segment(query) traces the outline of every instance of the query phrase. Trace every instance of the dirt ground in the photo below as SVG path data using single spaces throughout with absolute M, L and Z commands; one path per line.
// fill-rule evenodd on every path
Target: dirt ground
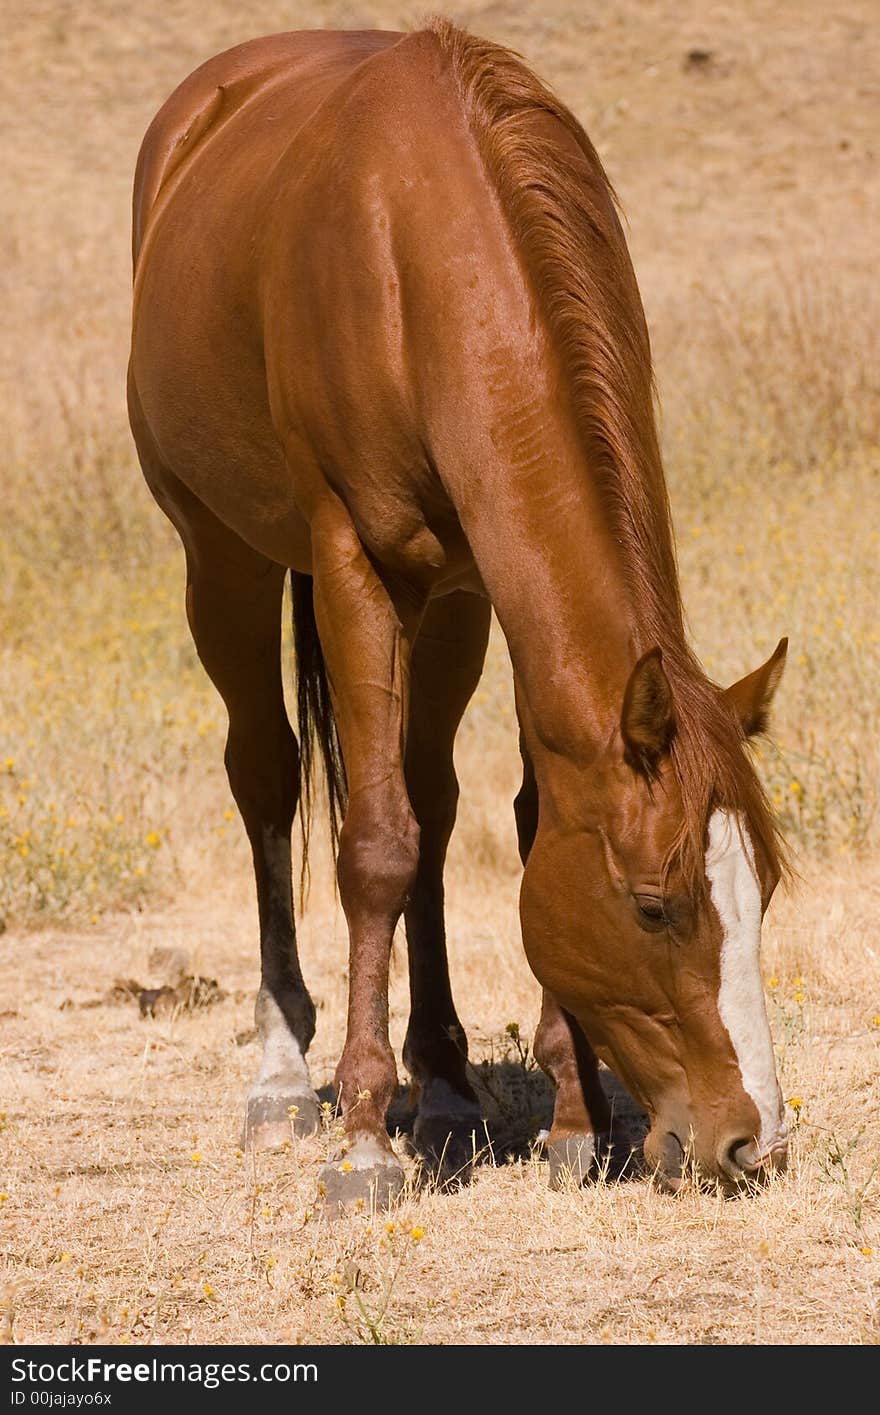
M 795 1126 L 791 1171 L 758 1197 L 731 1201 L 689 1190 L 671 1199 L 642 1177 L 609 1178 L 579 1192 L 550 1193 L 544 1164 L 527 1144 L 549 1115 L 547 1088 L 506 1031 L 513 1022 L 528 1039 L 536 1022 L 536 996 L 516 935 L 515 888 L 453 891 L 451 918 L 456 989 L 489 1119 L 486 1157 L 472 1186 L 454 1195 L 412 1192 L 392 1218 L 363 1214 L 330 1223 L 316 1198 L 315 1173 L 334 1136 L 301 1142 L 291 1154 L 247 1156 L 238 1148 L 243 1096 L 258 1061 L 251 1031 L 257 941 L 251 908 L 236 897 L 106 921 L 96 929 L 6 935 L 3 948 L 14 983 L 3 1022 L 5 1197 L 0 1223 L 7 1271 L 9 1326 L 17 1341 L 332 1342 L 374 1339 L 438 1343 L 875 1343 L 877 1336 L 876 1104 L 880 1035 L 875 1009 L 880 981 L 873 931 L 880 877 L 842 874 L 774 907 L 765 942 L 772 1020 L 784 1091 Z M 346 942 L 338 916 L 327 903 L 308 914 L 301 931 L 305 970 L 318 1002 L 318 1030 L 311 1054 L 314 1078 L 326 1098 L 343 1035 Z M 159 985 L 168 971 L 149 962 L 156 947 L 184 949 L 194 970 L 219 981 L 227 996 L 201 1011 L 143 1020 L 133 999 L 107 1000 L 117 978 Z M 406 1021 L 405 958 L 395 947 L 391 1032 L 399 1052 Z M 405 1134 L 406 1095 L 396 1113 Z
M 258 1 L 248 7 L 166 0 L 153 5 L 24 3 L 6 35 L 0 106 L 9 152 L 0 178 L 3 306 L 12 334 L 0 353 L 6 515 L 0 528 L 0 918 L 0 1338 L 11 1342 L 876 1343 L 880 1334 L 877 1116 L 880 1043 L 877 643 L 878 470 L 875 281 L 880 36 L 870 0 L 830 8 L 813 0 L 684 5 L 667 0 L 450 5 L 446 12 L 524 53 L 586 123 L 621 198 L 655 348 L 686 600 L 703 661 L 722 679 L 748 670 L 788 630 L 793 658 L 781 696 L 779 748 L 767 748 L 762 770 L 795 847 L 801 881 L 774 901 L 765 931 L 764 974 L 784 1095 L 793 1127 L 792 1166 L 758 1197 L 731 1201 L 687 1187 L 670 1199 L 633 1167 L 576 1192 L 549 1193 L 545 1163 L 530 1142 L 547 1119 L 550 1095 L 529 1054 L 539 1000 L 520 945 L 511 799 L 518 781 L 508 670 L 498 638 L 457 752 L 464 797 L 448 875 L 453 980 L 487 1117 L 486 1147 L 472 1185 L 453 1195 L 412 1184 L 398 1212 L 328 1221 L 316 1194 L 316 1170 L 335 1139 L 331 1106 L 323 1134 L 279 1155 L 252 1157 L 238 1148 L 243 1098 L 258 1061 L 251 1020 L 259 951 L 247 853 L 222 772 L 223 716 L 193 657 L 179 600 L 181 555 L 137 478 L 124 424 L 129 190 L 138 141 L 163 97 L 202 59 L 237 40 L 285 28 L 407 26 L 422 6 Z M 322 863 L 299 931 L 305 972 L 319 1006 L 312 1075 L 326 1097 L 344 1034 L 347 939 Z M 197 1005 L 141 1016 L 136 991 L 176 981 L 176 966 L 217 983 Z M 407 1019 L 403 942 L 393 955 L 392 1032 L 398 1055 Z M 395 1107 L 400 1153 L 407 1157 L 407 1092 Z

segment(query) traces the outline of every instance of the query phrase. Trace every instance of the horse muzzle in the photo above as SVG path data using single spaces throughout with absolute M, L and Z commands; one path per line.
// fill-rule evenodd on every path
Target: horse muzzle
M 723 1136 L 711 1155 L 701 1156 L 691 1144 L 685 1145 L 674 1131 L 657 1131 L 655 1127 L 646 1139 L 644 1148 L 645 1158 L 653 1169 L 660 1186 L 669 1192 L 676 1192 L 681 1188 L 688 1170 L 705 1179 L 719 1183 L 726 1192 L 734 1193 L 764 1185 L 776 1174 L 784 1172 L 787 1166 L 788 1143 L 785 1137 L 776 1138 L 769 1146 L 759 1147 L 754 1140 L 736 1136 Z

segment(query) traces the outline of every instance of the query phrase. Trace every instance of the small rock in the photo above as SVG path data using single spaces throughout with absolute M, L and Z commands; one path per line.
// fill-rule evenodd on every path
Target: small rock
M 166 985 L 157 989 L 141 989 L 138 994 L 138 1004 L 141 1017 L 161 1017 L 171 1015 L 178 1005 L 176 990 Z

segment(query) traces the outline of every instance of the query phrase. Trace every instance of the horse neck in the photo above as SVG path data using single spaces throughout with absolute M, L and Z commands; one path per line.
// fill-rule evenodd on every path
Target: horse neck
M 406 331 L 407 407 L 417 409 L 419 431 L 457 514 L 508 643 L 517 680 L 518 698 L 534 730 L 532 743 L 569 757 L 593 753 L 607 742 L 619 718 L 627 678 L 638 656 L 653 645 L 658 622 L 681 626 L 674 572 L 655 578 L 670 581 L 647 606 L 643 578 L 630 573 L 597 468 L 591 466 L 576 411 L 570 374 L 556 343 L 536 279 L 462 115 L 456 93 L 450 89 L 448 107 L 425 161 L 452 175 L 441 211 L 426 203 L 410 207 L 397 229 L 396 247 L 401 263 L 401 327 Z M 664 545 L 668 527 L 657 524 L 655 542 Z M 645 473 L 663 480 L 659 464 Z M 418 322 L 405 313 L 420 310 Z
M 606 745 L 619 717 L 625 686 L 634 662 L 651 644 L 645 641 L 649 629 L 598 479 L 587 458 L 562 379 L 548 350 L 536 360 L 533 349 L 522 356 L 510 344 L 472 367 L 467 408 L 477 414 L 471 421 L 458 402 L 449 420 L 437 464 L 454 503 L 482 579 L 507 640 L 517 682 L 518 701 L 532 748 L 571 760 L 589 760 Z

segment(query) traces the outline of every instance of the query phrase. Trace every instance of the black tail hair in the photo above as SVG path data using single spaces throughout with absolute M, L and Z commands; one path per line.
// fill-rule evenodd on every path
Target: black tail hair
M 319 749 L 325 773 L 331 837 L 335 852 L 347 800 L 347 782 L 332 705 L 326 668 L 314 612 L 313 581 L 310 575 L 291 571 L 293 618 L 293 638 L 297 672 L 297 733 L 299 741 L 299 803 L 302 838 L 302 864 L 300 882 L 301 901 L 306 891 L 309 874 L 308 858 L 314 790 L 315 748 Z

